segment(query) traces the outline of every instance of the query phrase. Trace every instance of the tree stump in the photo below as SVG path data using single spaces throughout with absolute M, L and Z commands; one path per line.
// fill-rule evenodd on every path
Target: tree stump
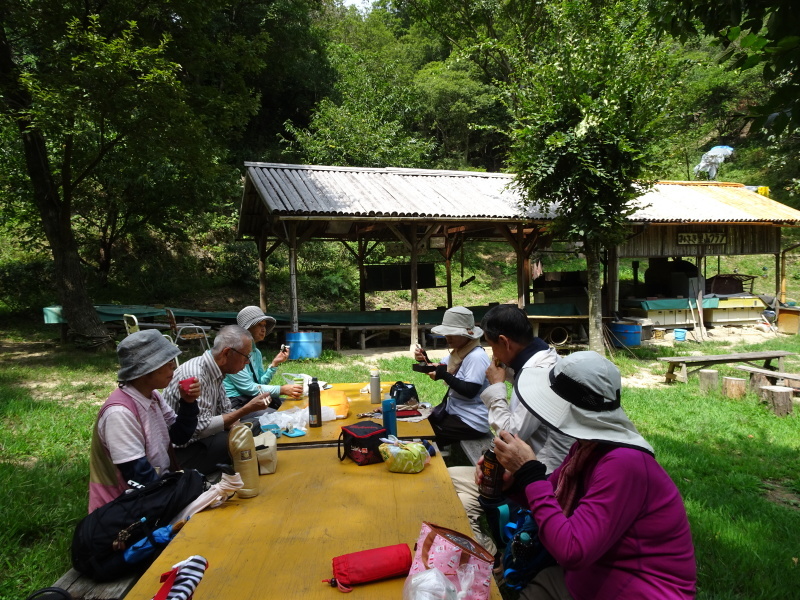
M 722 382 L 722 392 L 726 397 L 735 399 L 743 397 L 746 392 L 746 379 L 734 377 L 723 377 Z
M 793 389 L 785 386 L 761 386 L 762 401 L 766 402 L 772 411 L 778 416 L 786 416 L 791 414 L 793 408 L 792 401 Z
M 718 371 L 713 369 L 702 369 L 698 371 L 699 377 L 700 391 L 706 393 L 716 391 L 719 385 Z
M 765 375 L 760 373 L 751 373 L 748 387 L 750 391 L 760 396 L 760 388 L 772 385 Z

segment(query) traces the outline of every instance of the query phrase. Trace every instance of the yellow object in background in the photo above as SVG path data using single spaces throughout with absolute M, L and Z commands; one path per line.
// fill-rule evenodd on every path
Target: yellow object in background
M 759 186 L 757 192 L 760 195 L 764 196 L 768 198 L 770 197 L 770 188 L 767 186 Z
M 346 418 L 349 414 L 350 404 L 345 392 L 340 390 L 327 389 L 320 392 L 321 405 L 332 407 L 336 415 L 337 419 Z

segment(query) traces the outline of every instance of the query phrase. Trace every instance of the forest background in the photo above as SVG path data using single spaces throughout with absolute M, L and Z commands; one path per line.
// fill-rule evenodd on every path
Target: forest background
M 514 169 L 519 140 L 520 62 L 533 82 L 538 72 L 557 78 L 557 69 L 535 57 L 568 56 L 558 35 L 544 35 L 543 16 L 516 2 L 461 3 L 449 0 L 383 0 L 361 10 L 328 0 L 284 0 L 238 4 L 227 0 L 150 2 L 48 3 L 10 1 L 0 20 L 0 85 L 5 103 L 0 104 L 0 311 L 41 319 L 41 307 L 63 301 L 58 292 L 83 277 L 88 295 L 94 303 L 157 303 L 201 309 L 232 309 L 257 300 L 256 254 L 253 242 L 235 240 L 244 161 L 504 171 Z M 797 127 L 781 98 L 791 80 L 784 61 L 796 59 L 797 38 L 786 36 L 769 19 L 750 21 L 750 30 L 696 2 L 692 12 L 679 0 L 653 7 L 647 2 L 556 1 L 538 4 L 556 9 L 582 4 L 594 11 L 598 31 L 585 30 L 583 38 L 611 35 L 598 24 L 603 19 L 636 23 L 639 47 L 611 40 L 632 64 L 658 51 L 659 71 L 646 73 L 641 83 L 611 72 L 609 83 L 647 87 L 660 110 L 648 121 L 645 178 L 691 180 L 701 155 L 715 145 L 731 145 L 737 152 L 721 168 L 717 179 L 770 187 L 773 199 L 797 207 L 799 172 Z M 338 244 L 308 243 L 301 247 L 299 271 L 302 310 L 350 310 L 358 304 L 356 265 Z M 480 272 L 480 276 L 456 295 L 456 302 L 513 301 L 513 257 L 504 247 L 473 246 L 461 259 L 461 280 Z M 287 310 L 288 257 L 281 250 L 270 255 L 268 312 Z M 50 173 L 43 179 L 58 201 L 45 206 L 30 170 L 30 149 L 45 157 Z M 774 292 L 774 261 L 756 256 L 743 269 L 762 276 L 757 292 Z M 581 269 L 581 258 L 559 253 L 541 255 L 545 271 Z M 368 298 L 368 308 L 403 304 L 408 299 L 401 293 Z M 80 263 L 76 273 L 52 258 L 72 250 Z M 440 289 L 421 294 L 423 307 L 443 305 Z M 790 262 L 789 298 L 800 285 Z M 374 262 L 403 261 L 376 250 Z M 782 10 L 778 0 L 758 10 Z M 23 133 L 39 132 L 38 147 Z M 27 99 L 24 124 L 18 107 Z M 721 272 L 733 270 L 722 258 Z M 787 52 L 764 54 L 774 46 Z

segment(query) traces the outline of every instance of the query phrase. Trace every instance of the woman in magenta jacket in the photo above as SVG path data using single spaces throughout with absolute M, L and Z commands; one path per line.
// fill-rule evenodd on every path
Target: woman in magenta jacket
M 544 465 L 537 461 L 531 447 L 517 437 L 502 430 L 495 443 L 497 457 L 506 469 L 505 479 L 506 493 L 529 507 L 539 528 L 539 539 L 559 564 L 540 572 L 519 596 L 527 600 L 556 599 L 564 600 L 685 599 L 696 597 L 696 566 L 690 529 L 683 501 L 673 481 L 654 458 L 652 447 L 642 438 L 620 406 L 621 376 L 613 363 L 594 352 L 576 352 L 549 369 L 525 369 L 516 382 L 518 396 L 535 416 L 556 430 L 577 439 L 561 466 L 546 478 Z

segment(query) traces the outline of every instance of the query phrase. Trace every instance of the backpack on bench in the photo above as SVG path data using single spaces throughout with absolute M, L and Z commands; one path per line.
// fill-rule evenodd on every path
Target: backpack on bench
M 189 504 L 195 500 L 205 489 L 205 477 L 195 469 L 167 474 L 141 488 L 129 490 L 110 502 L 98 508 L 81 520 L 76 527 L 71 546 L 71 557 L 73 568 L 99 582 L 112 580 L 144 570 L 155 558 L 169 541 L 160 541 L 153 535 L 156 530 L 165 526 Z M 125 558 L 125 549 L 147 537 L 154 548 L 153 554 L 142 560 L 131 562 Z

